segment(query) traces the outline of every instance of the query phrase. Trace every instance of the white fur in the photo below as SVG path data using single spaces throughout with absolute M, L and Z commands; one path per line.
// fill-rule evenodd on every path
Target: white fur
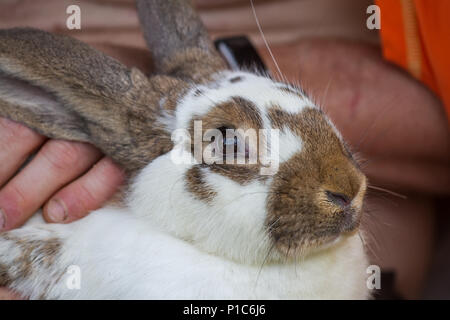
M 139 173 L 132 185 L 127 200 L 127 207 L 122 209 L 109 207 L 98 210 L 80 221 L 66 225 L 47 225 L 35 222 L 22 229 L 11 231 L 13 235 L 26 239 L 43 240 L 58 238 L 64 247 L 49 270 L 37 265 L 31 277 L 12 283 L 14 288 L 36 299 L 43 293 L 48 298 L 75 299 L 111 299 L 320 299 L 324 298 L 363 299 L 368 297 L 366 282 L 366 259 L 360 238 L 356 236 L 341 237 L 339 241 L 315 253 L 296 261 L 277 259 L 265 261 L 271 245 L 265 226 L 267 212 L 266 205 L 272 179 L 258 180 L 242 185 L 206 168 L 201 168 L 206 185 L 217 194 L 210 202 L 199 200 L 186 187 L 185 173 L 194 165 L 173 163 L 170 151 L 150 163 Z M 274 103 L 289 112 L 299 112 L 306 107 L 314 107 L 309 100 L 279 90 L 272 80 L 242 72 L 226 72 L 218 75 L 218 80 L 208 87 L 201 87 L 205 94 L 196 98 L 191 92 L 179 103 L 172 125 L 166 117 L 167 128 L 187 128 L 193 116 L 205 114 L 219 102 L 227 100 L 233 96 L 241 96 L 253 102 L 261 112 L 265 128 L 270 128 L 265 109 Z M 280 159 L 285 161 L 302 150 L 302 140 L 285 127 L 280 134 Z M 9 240 L 3 240 L 0 235 L 0 264 L 11 264 L 22 251 Z M 71 264 L 81 267 L 81 289 L 68 289 L 66 270 Z M 228 80 L 235 76 L 242 76 L 246 80 L 233 84 Z
M 279 157 L 281 162 L 287 161 L 289 159 L 295 154 L 301 152 L 303 143 L 301 138 L 293 133 L 290 129 L 285 127 L 280 133 L 279 141 L 280 141 Z
M 266 113 L 267 108 L 271 107 L 275 104 L 287 112 L 296 113 L 301 112 L 304 107 L 316 107 L 307 97 L 302 97 L 287 93 L 277 88 L 282 83 L 276 83 L 268 78 L 245 72 L 238 72 L 226 71 L 216 75 L 217 80 L 208 86 L 197 86 L 204 92 L 199 96 L 194 96 L 194 89 L 182 99 L 177 107 L 176 114 L 176 128 L 188 128 L 190 122 L 194 115 L 202 116 L 211 110 L 216 105 L 227 101 L 234 97 L 242 97 L 254 103 L 261 113 L 265 127 L 270 127 L 267 120 Z M 230 84 L 229 80 L 239 75 L 244 80 Z
M 184 175 L 190 165 L 177 165 L 169 160 L 170 153 L 158 158 L 145 168 L 136 180 L 134 191 L 131 195 L 129 206 L 136 215 L 143 216 L 153 224 L 173 235 L 193 243 L 203 250 L 248 263 L 253 263 L 261 258 L 267 250 L 268 240 L 264 231 L 265 205 L 268 190 L 268 183 L 253 182 L 249 185 L 243 186 L 216 173 L 206 172 L 206 182 L 217 194 L 211 205 L 195 198 L 193 194 L 186 189 Z
M 357 235 L 342 240 L 332 247 L 310 256 L 306 259 L 297 263 L 276 264 L 252 265 L 240 263 L 215 255 L 209 254 L 184 241 L 155 228 L 132 215 L 130 211 L 111 208 L 104 208 L 92 213 L 87 217 L 69 225 L 52 225 L 48 228 L 64 240 L 64 252 L 50 270 L 36 271 L 32 279 L 14 284 L 14 288 L 29 294 L 31 298 L 38 298 L 50 274 L 56 278 L 62 270 L 63 275 L 58 283 L 51 286 L 45 298 L 74 299 L 284 299 L 367 299 L 366 275 L 366 264 L 361 241 Z M 67 272 L 69 265 L 78 265 L 81 271 L 81 289 L 71 289 L 65 284 L 71 275 Z M 14 231 L 22 236 L 47 239 L 49 231 L 28 227 Z M 8 247 L 7 255 L 9 260 L 18 253 Z M 8 243 L 0 240 L 0 251 L 5 252 Z M 0 258 L 3 262 L 5 255 Z
M 267 115 L 267 110 L 275 105 L 279 107 L 283 110 L 290 113 L 299 113 L 305 108 L 316 108 L 314 103 L 305 96 L 300 93 L 297 95 L 291 94 L 277 88 L 281 86 L 287 87 L 285 84 L 275 82 L 268 78 L 241 71 L 225 71 L 215 75 L 216 80 L 210 84 L 196 87 L 202 91 L 202 95 L 196 96 L 194 89 L 183 98 L 178 105 L 175 113 L 176 115 L 175 126 L 167 124 L 167 119 L 163 119 L 161 122 L 166 124 L 167 129 L 172 132 L 176 129 L 188 129 L 194 116 L 204 116 L 213 108 L 221 103 L 228 101 L 234 97 L 241 97 L 250 101 L 257 107 L 263 121 L 263 129 L 270 129 L 271 125 Z M 301 151 L 302 145 L 302 141 L 300 137 L 296 135 L 288 128 L 285 126 L 280 134 L 279 143 L 279 163 L 287 160 L 296 153 Z M 242 80 L 234 83 L 228 81 L 235 77 L 241 77 Z M 289 87 L 293 91 L 297 89 Z

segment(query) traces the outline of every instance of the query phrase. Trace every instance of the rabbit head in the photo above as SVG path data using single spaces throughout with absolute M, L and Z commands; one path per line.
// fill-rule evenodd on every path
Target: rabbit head
M 31 29 L 13 29 L 0 31 L 0 115 L 21 122 L 50 137 L 93 143 L 135 177 L 128 196 L 128 206 L 152 225 L 196 246 L 201 250 L 246 263 L 259 263 L 266 260 L 294 259 L 338 242 L 355 233 L 359 225 L 366 186 L 366 180 L 337 130 L 323 112 L 299 89 L 266 76 L 249 72 L 227 70 L 224 63 L 209 41 L 206 31 L 188 2 L 180 0 L 157 0 L 153 1 L 137 1 L 140 19 L 155 62 L 156 74 L 147 77 L 137 69 L 128 69 L 118 62 L 73 39 Z M 255 136 L 247 138 L 246 132 L 255 132 Z M 254 141 L 258 147 L 254 150 L 249 141 Z M 249 157 L 256 154 L 256 161 L 251 162 Z M 235 136 L 227 136 L 231 130 Z
M 335 243 L 356 231 L 359 225 L 366 184 L 366 180 L 338 132 L 322 111 L 318 108 L 298 89 L 262 76 L 244 72 L 221 71 L 210 82 L 193 87 L 179 102 L 173 114 L 161 122 L 169 123 L 175 145 L 169 153 L 161 156 L 145 167 L 136 179 L 129 205 L 139 214 L 149 217 L 152 223 L 208 252 L 251 263 L 260 263 L 265 259 L 297 258 Z M 271 153 L 270 160 L 250 162 L 251 129 L 256 129 L 256 147 L 258 156 Z M 270 139 L 274 133 L 278 133 L 278 139 Z M 183 150 L 188 157 L 179 156 Z M 195 155 L 195 147 L 202 150 Z M 227 133 L 233 133 L 231 140 Z M 195 132 L 196 124 L 200 133 Z M 181 129 L 180 134 L 173 134 Z

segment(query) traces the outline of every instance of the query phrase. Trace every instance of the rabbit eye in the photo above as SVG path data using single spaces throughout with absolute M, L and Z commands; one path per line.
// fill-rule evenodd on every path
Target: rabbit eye
M 237 137 L 232 137 L 234 138 L 224 138 L 223 141 L 223 146 L 225 147 L 235 145 L 233 146 L 237 147 L 237 143 L 238 143 Z
M 247 144 L 245 139 L 241 137 L 239 133 L 236 132 L 234 128 L 224 126 L 217 129 L 221 132 L 222 138 L 217 140 L 217 146 L 222 152 L 222 157 L 223 163 L 227 163 L 227 160 L 235 159 L 240 159 L 239 162 L 244 161 L 243 163 L 245 163 L 249 156 L 249 147 Z M 218 144 L 222 144 L 219 146 Z
M 227 130 L 229 131 L 234 130 L 234 129 L 227 127 L 224 126 L 217 129 L 222 133 L 222 152 L 224 161 L 228 153 L 229 155 L 234 154 L 235 159 L 238 151 L 238 140 L 237 136 L 233 135 L 234 136 L 227 136 Z

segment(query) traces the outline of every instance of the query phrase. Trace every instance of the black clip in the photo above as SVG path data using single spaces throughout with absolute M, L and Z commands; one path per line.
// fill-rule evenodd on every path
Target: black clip
M 216 48 L 226 61 L 232 70 L 248 69 L 252 70 L 256 69 L 256 70 L 261 72 L 268 73 L 268 70 L 252 44 L 246 36 L 238 36 L 234 37 L 220 38 L 214 41 L 214 44 Z

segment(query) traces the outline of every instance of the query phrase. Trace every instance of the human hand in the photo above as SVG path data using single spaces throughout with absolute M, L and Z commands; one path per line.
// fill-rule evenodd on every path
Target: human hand
M 0 231 L 9 230 L 20 226 L 28 220 L 32 214 L 42 207 L 44 219 L 48 222 L 67 223 L 83 217 L 89 212 L 98 208 L 112 196 L 124 179 L 124 172 L 108 158 L 102 156 L 101 152 L 91 145 L 84 143 L 47 139 L 26 127 L 22 125 L 0 117 Z M 17 172 L 32 152 L 36 152 L 34 158 Z

